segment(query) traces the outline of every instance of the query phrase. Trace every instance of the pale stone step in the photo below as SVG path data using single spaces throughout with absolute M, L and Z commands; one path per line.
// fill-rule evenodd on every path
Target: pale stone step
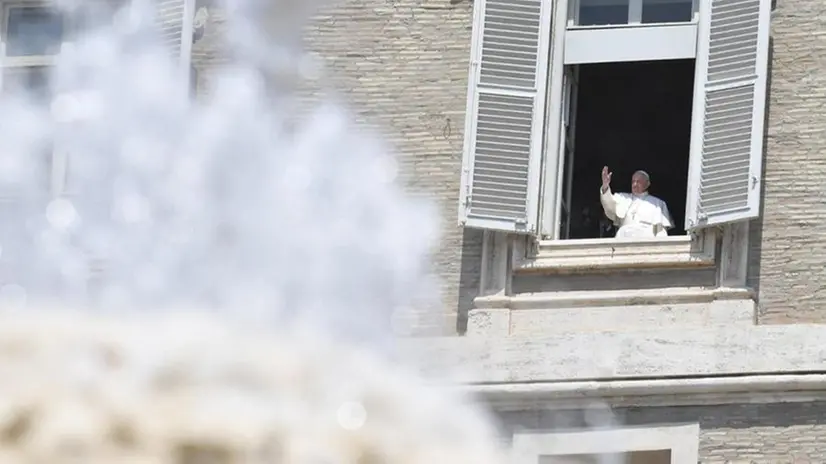
M 646 290 L 629 290 L 586 292 L 556 292 L 507 296 L 498 295 L 479 298 L 475 301 L 476 308 L 469 313 L 467 334 L 487 336 L 532 335 L 567 332 L 581 332 L 674 327 L 697 327 L 751 325 L 755 323 L 756 307 L 750 291 L 746 289 L 708 288 L 678 288 Z

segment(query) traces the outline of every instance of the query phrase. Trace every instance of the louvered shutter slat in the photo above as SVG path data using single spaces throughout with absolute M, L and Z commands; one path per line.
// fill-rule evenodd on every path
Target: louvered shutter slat
M 550 2 L 539 0 L 485 0 L 476 2 L 465 143 L 460 212 L 460 223 L 466 226 L 525 233 L 535 233 L 538 212 L 539 176 L 551 21 Z
M 185 7 L 184 0 L 158 0 L 158 7 L 157 18 L 160 29 L 161 36 L 164 43 L 170 50 L 174 57 L 180 57 L 182 49 L 182 42 L 184 22 L 184 11 Z
M 691 162 L 686 220 L 687 230 L 755 218 L 759 214 L 765 98 L 768 66 L 768 42 L 771 0 L 713 0 L 701 4 L 695 99 L 695 119 L 692 131 Z
M 159 28 L 161 39 L 165 47 L 170 51 L 172 58 L 180 64 L 183 74 L 186 88 L 191 87 L 190 76 L 191 57 L 193 36 L 193 24 L 195 13 L 195 0 L 154 0 L 155 2 L 157 24 Z

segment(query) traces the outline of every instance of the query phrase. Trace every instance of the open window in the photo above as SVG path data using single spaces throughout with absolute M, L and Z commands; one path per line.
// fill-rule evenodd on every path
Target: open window
M 538 464 L 595 464 L 612 463 L 635 464 L 671 464 L 672 454 L 670 450 L 646 450 L 618 453 L 584 454 L 575 454 L 540 457 Z
M 645 170 L 651 177 L 650 193 L 665 201 L 676 224 L 669 235 L 683 235 L 687 186 L 695 67 L 694 60 L 668 60 L 662 61 L 590 64 L 567 67 L 566 78 L 565 108 L 572 108 L 563 114 L 564 133 L 562 174 L 564 178 L 561 197 L 559 237 L 565 239 L 605 238 L 614 236 L 616 228 L 604 215 L 597 192 L 602 166 L 609 166 L 613 173 L 612 186 L 613 191 L 629 192 L 631 176 L 636 170 Z
M 623 27 L 605 26 L 583 27 L 569 24 L 571 10 L 580 15 L 583 0 L 568 0 L 568 6 L 551 19 L 550 3 L 539 0 L 478 0 L 474 6 L 475 13 L 459 217 L 463 226 L 530 235 L 540 239 L 585 238 L 610 237 L 610 231 L 600 232 L 601 208 L 598 201 L 599 171 L 606 164 L 614 170 L 613 186 L 620 191 L 635 169 L 648 170 L 652 177 L 652 193 L 665 200 L 677 225 L 672 235 L 756 217 L 759 211 L 763 126 L 771 0 L 715 0 L 690 2 L 694 14 L 689 22 L 643 22 L 642 11 L 677 11 L 680 1 L 604 0 L 589 3 L 593 8 L 624 8 L 628 15 Z M 695 247 L 684 234 L 672 242 Z M 553 45 L 550 39 L 552 21 L 555 32 Z M 587 207 L 590 218 L 581 217 Z

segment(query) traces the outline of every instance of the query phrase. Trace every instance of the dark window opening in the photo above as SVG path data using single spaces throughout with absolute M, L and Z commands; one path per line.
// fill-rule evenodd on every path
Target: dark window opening
M 14 7 L 9 9 L 7 21 L 7 33 L 6 56 L 54 55 L 59 52 L 63 35 L 63 17 L 54 9 L 43 7 Z
M 638 451 L 609 454 L 584 454 L 562 455 L 554 456 L 548 459 L 540 459 L 540 464 L 598 464 L 608 462 L 621 462 L 625 464 L 670 464 L 672 455 L 670 450 L 656 450 L 652 451 Z
M 693 4 L 692 0 L 643 0 L 642 5 L 642 14 L 641 19 L 642 23 L 660 23 L 687 22 L 691 21 L 693 14 Z
M 617 230 L 605 216 L 599 199 L 600 175 L 603 166 L 608 166 L 613 173 L 611 187 L 614 192 L 630 192 L 631 175 L 638 170 L 645 170 L 652 177 L 649 192 L 665 201 L 675 224 L 668 235 L 685 235 L 684 225 L 694 80 L 694 60 L 660 61 L 579 65 L 574 132 L 573 171 L 565 177 L 571 181 L 571 205 L 570 228 L 566 237 L 574 239 L 613 237 Z M 564 223 L 561 237 L 566 236 Z
M 584 26 L 607 25 L 624 24 L 628 23 L 629 0 L 610 0 L 606 1 L 600 0 L 580 0 L 579 4 L 578 25 Z

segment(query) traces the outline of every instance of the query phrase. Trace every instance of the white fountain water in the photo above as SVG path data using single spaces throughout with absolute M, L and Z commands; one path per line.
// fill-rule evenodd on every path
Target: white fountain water
M 151 2 L 135 1 L 129 8 L 99 15 L 93 25 L 64 41 L 50 78 L 51 99 L 14 84 L 7 72 L 0 107 L 0 298 L 0 463 L 353 464 L 404 463 L 496 464 L 502 458 L 492 421 L 464 398 L 432 387 L 385 357 L 391 312 L 435 299 L 427 273 L 427 256 L 437 237 L 433 209 L 407 198 L 394 182 L 397 165 L 381 142 L 360 133 L 341 106 L 328 102 L 317 105 L 298 126 L 287 109 L 305 67 L 295 39 L 316 2 L 305 0 L 235 0 L 227 10 L 229 65 L 214 74 L 210 97 L 193 102 L 187 95 L 180 72 L 152 19 Z M 66 2 L 66 14 L 75 15 L 92 2 Z M 69 169 L 67 178 L 53 178 L 53 162 Z

